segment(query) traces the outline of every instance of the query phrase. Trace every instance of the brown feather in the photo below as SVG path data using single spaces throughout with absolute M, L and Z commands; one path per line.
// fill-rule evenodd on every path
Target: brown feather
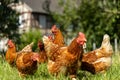
M 37 53 L 31 52 L 22 52 L 18 54 L 16 61 L 16 66 L 18 70 L 20 73 L 20 75 L 24 75 L 24 76 L 28 75 L 32 75 L 36 72 L 38 67 L 37 64 L 37 60 L 35 61 L 32 60 L 32 57 L 35 55 L 37 55 Z
M 97 73 L 99 73 L 105 71 L 111 66 L 112 62 L 111 63 L 112 59 L 111 58 L 113 51 L 112 47 L 110 43 L 110 39 L 108 35 L 104 35 L 102 43 L 100 48 L 97 49 L 89 52 L 85 53 L 82 58 L 82 64 L 81 69 L 84 70 L 88 71 L 94 74 Z

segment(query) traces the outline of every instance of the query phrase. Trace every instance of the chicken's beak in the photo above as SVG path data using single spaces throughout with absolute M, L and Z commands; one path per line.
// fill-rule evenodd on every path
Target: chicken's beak
M 40 54 L 37 59 L 37 62 L 40 62 Z
M 40 58 L 39 60 L 40 56 L 39 54 L 36 58 L 37 62 L 41 61 L 40 60 Z
M 82 39 L 85 41 L 86 44 L 87 40 L 86 38 Z

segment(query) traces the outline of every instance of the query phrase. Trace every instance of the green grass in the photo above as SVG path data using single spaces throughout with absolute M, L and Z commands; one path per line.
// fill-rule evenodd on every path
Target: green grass
M 65 75 L 59 75 L 57 78 L 53 76 L 48 73 L 46 64 L 43 64 L 39 65 L 38 71 L 33 75 L 32 76 L 28 76 L 25 78 L 21 78 L 18 73 L 17 69 L 15 68 L 10 67 L 10 65 L 5 61 L 1 58 L 0 59 L 0 80 L 70 80 L 69 78 L 64 76 Z M 120 73 L 120 63 L 119 65 L 120 61 L 120 55 L 114 55 L 112 56 L 113 62 L 113 63 L 111 67 L 107 72 L 103 74 L 99 74 L 93 75 L 88 72 L 82 71 L 78 71 L 77 79 L 80 80 L 120 80 L 120 75 L 119 77 Z

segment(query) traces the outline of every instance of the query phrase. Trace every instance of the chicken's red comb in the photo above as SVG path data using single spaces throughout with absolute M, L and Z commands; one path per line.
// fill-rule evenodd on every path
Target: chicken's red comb
M 86 38 L 85 34 L 81 32 L 79 32 L 79 37 L 80 35 L 82 40 L 83 38 L 86 42 L 87 41 Z
M 10 47 L 14 47 L 15 46 L 12 40 L 8 40 L 7 45 Z
M 84 33 L 80 32 L 79 31 L 79 35 L 86 35 Z
M 52 27 L 52 31 L 53 30 L 57 29 L 56 25 L 53 25 Z
M 13 43 L 12 40 L 8 40 L 7 44 L 9 44 Z

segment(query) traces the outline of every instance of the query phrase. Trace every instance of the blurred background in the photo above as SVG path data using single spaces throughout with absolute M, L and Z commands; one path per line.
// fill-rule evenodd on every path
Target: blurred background
M 62 32 L 67 45 L 71 42 L 72 38 L 76 36 L 79 31 L 84 32 L 87 38 L 87 46 L 86 51 L 89 51 L 97 48 L 100 47 L 103 37 L 104 33 L 110 35 L 112 45 L 116 54 L 120 52 L 120 0 L 0 0 L 0 53 L 3 54 L 6 52 L 7 48 L 6 44 L 9 39 L 12 39 L 15 43 L 18 51 L 22 49 L 25 46 L 33 41 L 34 42 L 33 51 L 37 51 L 37 44 L 38 40 L 41 40 L 43 35 L 48 34 L 50 34 L 50 30 L 52 25 L 56 24 L 58 28 L 62 31 Z

